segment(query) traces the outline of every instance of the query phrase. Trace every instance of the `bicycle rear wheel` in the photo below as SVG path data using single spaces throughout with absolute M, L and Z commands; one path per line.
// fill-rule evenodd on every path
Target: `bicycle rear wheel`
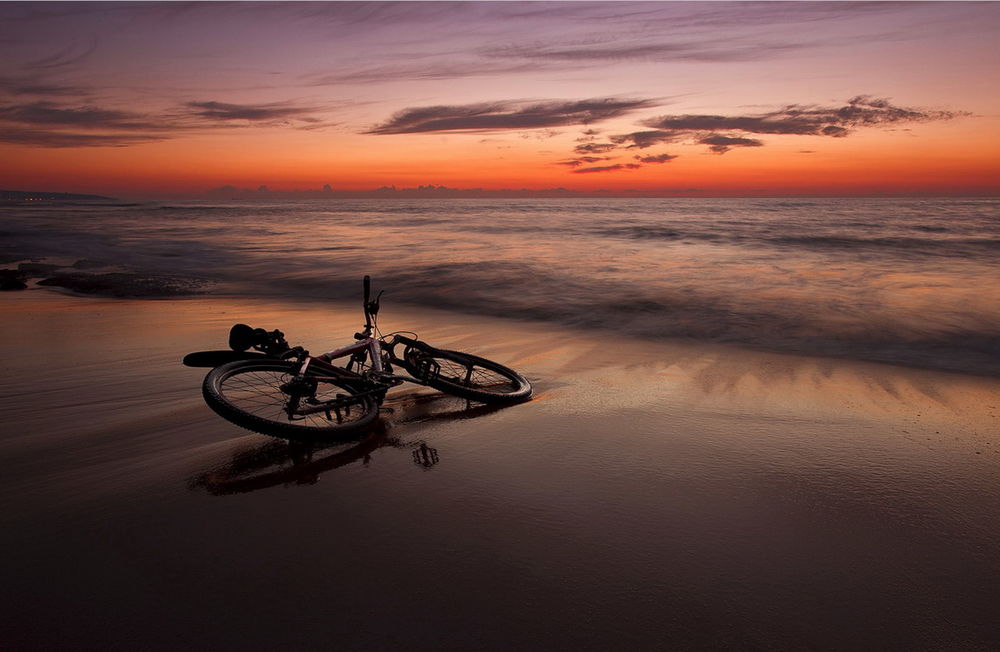
M 292 383 L 297 373 L 297 363 L 275 360 L 233 362 L 213 369 L 206 376 L 202 386 L 205 402 L 220 416 L 244 428 L 265 434 L 286 437 L 307 436 L 334 436 L 354 432 L 371 424 L 378 417 L 378 407 L 372 395 L 362 393 L 348 381 L 307 375 L 305 382 Z
M 497 404 L 518 402 L 530 397 L 532 390 L 530 382 L 517 372 L 503 365 L 475 355 L 454 351 L 438 349 L 425 345 L 421 347 L 412 347 L 404 354 L 404 362 L 409 373 L 426 384 L 443 392 L 484 403 Z

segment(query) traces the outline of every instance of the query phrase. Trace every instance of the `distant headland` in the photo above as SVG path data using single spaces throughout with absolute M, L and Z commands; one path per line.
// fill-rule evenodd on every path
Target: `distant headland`
M 113 200 L 114 198 L 98 195 L 67 193 L 11 190 L 0 190 L 0 201 L 7 202 L 11 202 L 65 200 L 77 201 L 88 200 Z

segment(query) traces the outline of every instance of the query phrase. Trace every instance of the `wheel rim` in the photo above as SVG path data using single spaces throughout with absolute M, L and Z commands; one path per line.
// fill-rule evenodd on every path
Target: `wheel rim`
M 284 426 L 293 426 L 315 429 L 341 428 L 361 421 L 368 411 L 364 399 L 357 399 L 354 404 L 339 410 L 330 410 L 330 419 L 324 411 L 290 418 L 285 409 L 290 396 L 280 389 L 292 379 L 291 375 L 281 370 L 255 369 L 227 375 L 219 383 L 219 393 L 233 407 L 253 417 Z M 319 382 L 314 396 L 318 401 L 333 400 L 339 395 L 350 394 L 346 390 L 328 382 Z M 302 406 L 307 404 L 306 396 L 301 398 Z
M 465 361 L 435 356 L 431 356 L 440 367 L 439 380 L 460 387 L 496 394 L 509 394 L 520 390 L 520 384 L 504 374 L 471 361 Z

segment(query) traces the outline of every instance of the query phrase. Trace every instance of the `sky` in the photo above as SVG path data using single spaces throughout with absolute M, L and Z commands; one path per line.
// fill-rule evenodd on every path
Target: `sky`
M 998 195 L 1000 186 L 1000 3 L 930 2 L 713 2 L 39 3 L 1 2 L 0 7 L 0 188 L 145 196 L 197 194 L 218 187 L 350 191 L 430 185 L 464 189 L 564 189 L 632 196 L 853 195 Z

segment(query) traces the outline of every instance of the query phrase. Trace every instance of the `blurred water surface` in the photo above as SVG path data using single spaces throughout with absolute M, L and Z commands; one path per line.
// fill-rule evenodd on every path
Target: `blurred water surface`
M 207 279 L 213 292 L 253 296 L 354 299 L 360 275 L 371 274 L 393 302 L 546 321 L 649 337 L 694 338 L 774 350 L 873 360 L 983 374 L 1000 375 L 1000 199 L 839 199 L 320 200 L 271 202 L 52 203 L 3 208 L 3 256 L 9 261 L 31 257 L 70 263 L 81 259 L 146 273 Z

